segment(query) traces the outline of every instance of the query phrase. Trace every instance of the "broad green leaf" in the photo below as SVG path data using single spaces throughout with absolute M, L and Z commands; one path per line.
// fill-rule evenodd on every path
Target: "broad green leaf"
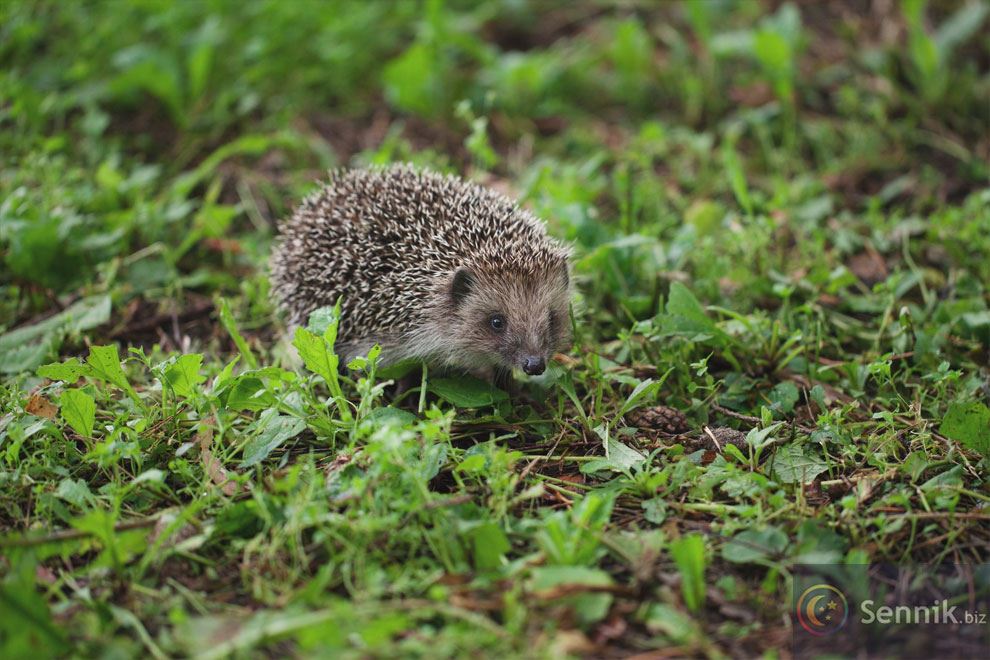
M 767 527 L 760 529 L 755 528 L 743 530 L 724 545 L 722 549 L 723 558 L 734 563 L 745 563 L 762 562 L 779 558 L 788 546 L 789 542 L 786 534 L 775 527 Z
M 651 499 L 641 501 L 640 505 L 644 512 L 644 516 L 646 520 L 656 525 L 661 525 L 666 519 L 668 515 L 668 505 L 665 497 L 655 497 Z
M 307 324 L 307 329 L 314 334 L 322 336 L 332 345 L 335 343 L 336 339 L 340 316 L 340 304 L 333 306 L 325 306 L 317 309 L 310 313 Z
M 164 374 L 165 381 L 177 395 L 186 398 L 196 395 L 201 391 L 200 385 L 205 381 L 205 377 L 200 372 L 203 358 L 202 354 L 187 354 L 181 356 L 165 369 Z
M 338 377 L 339 359 L 334 350 L 340 313 L 340 300 L 333 309 L 333 317 L 324 330 L 322 336 L 317 335 L 308 329 L 300 327 L 296 329 L 295 337 L 293 343 L 307 368 L 323 378 L 337 403 L 337 410 L 342 420 L 348 422 L 352 420 L 352 415 L 347 403 L 344 399 Z
M 412 413 L 406 410 L 390 406 L 376 407 L 361 420 L 362 425 L 373 425 L 374 427 L 391 425 L 400 427 L 404 427 L 416 421 L 417 417 Z
M 489 522 L 480 525 L 471 530 L 471 534 L 475 567 L 479 570 L 486 570 L 498 568 L 501 564 L 505 553 L 511 549 L 511 545 L 500 527 L 495 522 Z
M 582 465 L 581 472 L 588 474 L 607 469 L 617 472 L 625 472 L 636 466 L 640 465 L 647 458 L 642 453 L 616 440 L 604 424 L 595 428 L 595 432 L 602 440 L 605 454 L 604 458 L 587 462 Z
M 77 358 L 74 357 L 62 363 L 57 363 L 49 364 L 41 367 L 36 371 L 39 377 L 47 378 L 53 381 L 64 381 L 68 383 L 73 383 L 81 377 L 91 374 L 91 370 L 89 366 L 81 363 Z
M 939 427 L 939 432 L 949 438 L 958 442 L 964 446 L 980 453 L 984 456 L 990 457 L 990 408 L 979 402 L 960 403 L 956 402 L 950 405 Z
M 305 420 L 285 415 L 272 414 L 262 417 L 263 425 L 259 434 L 248 441 L 243 450 L 243 459 L 239 467 L 244 468 L 252 467 L 267 458 L 271 452 L 287 440 L 296 436 L 304 430 L 306 426 Z
M 605 445 L 606 453 L 606 457 L 614 469 L 624 471 L 641 464 L 646 458 L 641 452 L 626 445 L 620 442 L 613 437 L 609 437 Z
M 0 353 L 0 373 L 14 374 L 28 371 L 49 359 L 54 355 L 61 344 L 61 337 L 52 335 L 30 343 L 14 346 L 10 346 Z
M 598 588 L 611 587 L 614 583 L 610 575 L 601 569 L 578 566 L 546 566 L 533 569 L 530 588 L 536 592 L 543 592 L 548 596 L 554 595 L 558 601 L 572 608 L 581 624 L 590 624 L 605 617 L 614 597 L 610 594 L 598 592 Z M 570 593 L 565 596 L 557 596 L 558 593 Z
M 682 334 L 715 338 L 720 345 L 726 343 L 727 336 L 706 313 L 701 304 L 690 290 L 680 282 L 673 282 L 671 286 L 665 310 L 666 314 L 662 319 L 662 329 L 666 332 L 676 334 Z
M 0 373 L 18 373 L 38 368 L 46 359 L 50 359 L 61 344 L 63 336 L 67 333 L 85 331 L 106 323 L 109 319 L 111 308 L 110 296 L 102 295 L 80 300 L 65 310 L 38 323 L 13 330 L 0 336 Z
M 690 611 L 697 612 L 705 602 L 705 571 L 706 563 L 704 539 L 698 534 L 689 534 L 672 541 L 670 545 L 670 551 L 681 576 L 681 589 L 685 604 Z
M 124 390 L 136 398 L 136 394 L 129 384 L 121 366 L 119 355 L 116 345 L 92 346 L 87 360 L 92 376 L 114 385 Z
M 754 428 L 747 432 L 746 439 L 747 444 L 756 449 L 760 449 L 774 440 L 771 436 L 784 422 L 776 422 L 762 429 Z
M 263 410 L 272 406 L 275 402 L 274 396 L 269 392 L 260 378 L 247 374 L 236 377 L 234 384 L 227 390 L 224 400 L 226 406 L 232 410 Z
M 772 389 L 768 396 L 772 405 L 774 410 L 778 411 L 783 414 L 792 412 L 800 397 L 800 393 L 796 385 L 792 382 L 788 380 L 779 383 Z
M 63 478 L 55 492 L 55 496 L 68 502 L 80 508 L 90 505 L 94 502 L 93 496 L 86 482 L 69 478 Z
M 439 378 L 431 380 L 429 386 L 430 390 L 453 405 L 463 408 L 478 408 L 491 405 L 507 399 L 508 395 L 503 391 L 482 380 L 467 375 L 455 378 Z
M 580 566 L 541 566 L 533 569 L 531 587 L 535 591 L 544 591 L 563 586 L 575 585 L 579 586 L 602 587 L 614 585 L 612 577 L 604 570 Z
M 660 381 L 654 381 L 651 379 L 646 379 L 637 385 L 627 398 L 617 413 L 616 417 L 620 418 L 628 412 L 638 406 L 646 398 L 654 394 L 663 383 Z
M 772 461 L 772 468 L 775 479 L 783 483 L 811 483 L 820 474 L 828 470 L 828 464 L 822 459 L 815 456 L 806 455 L 803 448 L 799 445 L 793 444 L 780 448 L 775 454 Z
M 328 384 L 337 382 L 339 358 L 333 351 L 332 346 L 321 336 L 317 335 L 302 327 L 298 327 L 295 332 L 293 344 L 296 348 L 307 369 L 323 378 Z
M 95 401 L 90 395 L 78 389 L 67 389 L 60 396 L 60 411 L 63 418 L 78 435 L 88 438 L 92 436 L 95 420 Z
M 0 585 L 0 637 L 3 641 L 3 656 L 9 658 L 35 658 L 58 657 L 70 651 L 61 627 L 53 622 L 49 607 L 35 583 L 35 571 L 33 565 L 27 565 L 28 570 L 14 570 Z
M 693 645 L 698 645 L 706 634 L 701 632 L 698 624 L 692 616 L 680 609 L 666 604 L 654 603 L 646 611 L 644 623 L 650 632 L 661 632 L 676 644 Z M 705 4 L 703 3 L 689 3 L 693 4 Z
M 481 471 L 485 466 L 487 462 L 487 458 L 482 454 L 474 454 L 466 458 L 456 466 L 455 471 L 472 473 Z
M 111 305 L 109 296 L 104 295 L 82 299 L 59 313 L 35 324 L 10 331 L 0 336 L 0 353 L 12 347 L 23 345 L 44 336 L 60 330 L 81 331 L 88 330 L 103 324 L 109 320 Z
M 389 62 L 385 67 L 382 77 L 388 99 L 393 105 L 416 114 L 429 117 L 435 114 L 444 95 L 437 68 L 443 65 L 434 55 L 436 49 L 425 43 L 415 43 L 403 53 Z
M 776 79 L 791 77 L 793 68 L 792 63 L 792 51 L 789 43 L 784 37 L 774 32 L 764 30 L 757 33 L 754 40 L 753 51 L 757 58 L 771 76 Z

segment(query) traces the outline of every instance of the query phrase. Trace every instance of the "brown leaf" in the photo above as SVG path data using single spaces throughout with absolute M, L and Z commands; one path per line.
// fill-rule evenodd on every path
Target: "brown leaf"
M 235 239 L 221 238 L 207 238 L 203 240 L 204 247 L 210 251 L 221 253 L 241 254 L 243 250 L 241 243 Z
M 749 85 L 736 85 L 729 89 L 729 97 L 734 103 L 748 107 L 759 107 L 765 105 L 774 99 L 774 94 L 768 83 L 760 81 Z
M 31 396 L 25 407 L 25 411 L 30 414 L 48 419 L 54 419 L 58 411 L 58 407 L 55 405 L 43 395 L 36 393 Z
M 205 421 L 199 432 L 197 433 L 196 438 L 201 450 L 201 459 L 205 469 L 214 483 L 220 486 L 223 493 L 228 496 L 232 496 L 237 493 L 239 487 L 236 483 L 229 480 L 226 470 L 213 455 L 210 448 L 213 440 L 213 433 L 212 418 Z
M 57 577 L 51 569 L 43 565 L 38 565 L 36 568 L 36 579 L 37 581 L 47 585 L 54 585 L 57 581 Z
M 851 257 L 848 262 L 847 266 L 851 272 L 857 276 L 862 282 L 868 286 L 872 286 L 887 279 L 889 272 L 885 260 L 879 253 L 871 249 L 869 249 Z
M 628 628 L 628 624 L 624 618 L 619 616 L 613 616 L 608 619 L 599 625 L 595 633 L 595 642 L 602 645 L 610 640 L 621 638 L 626 632 Z

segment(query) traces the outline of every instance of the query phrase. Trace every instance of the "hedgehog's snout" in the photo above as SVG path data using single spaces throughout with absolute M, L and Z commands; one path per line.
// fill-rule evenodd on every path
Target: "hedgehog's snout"
M 534 376 L 544 373 L 546 366 L 545 359 L 541 356 L 525 356 L 522 361 L 522 370 L 528 375 Z

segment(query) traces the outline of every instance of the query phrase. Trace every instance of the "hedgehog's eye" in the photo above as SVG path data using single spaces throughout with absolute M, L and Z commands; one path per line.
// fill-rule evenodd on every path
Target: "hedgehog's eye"
M 504 316 L 500 314 L 494 314 L 489 319 L 489 323 L 492 329 L 497 332 L 500 332 L 504 331 L 507 325 L 507 322 Z

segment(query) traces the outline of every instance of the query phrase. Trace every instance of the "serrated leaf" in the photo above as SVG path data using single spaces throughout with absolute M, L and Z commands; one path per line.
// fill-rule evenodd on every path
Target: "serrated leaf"
M 336 340 L 337 332 L 339 323 L 340 313 L 340 308 L 339 303 L 337 305 L 320 307 L 310 313 L 306 327 L 311 332 L 319 336 L 323 336 L 332 346 Z
M 815 456 L 806 455 L 801 446 L 797 445 L 789 445 L 779 449 L 774 456 L 772 469 L 775 478 L 782 483 L 811 483 L 820 474 L 828 470 L 828 464 L 822 459 Z
M 136 398 L 136 394 L 129 384 L 121 366 L 118 350 L 115 344 L 106 346 L 92 346 L 86 363 L 90 368 L 92 376 L 121 388 Z
M 271 452 L 287 440 L 296 436 L 304 430 L 306 426 L 305 420 L 291 416 L 274 414 L 269 416 L 260 433 L 249 441 L 245 446 L 243 452 L 243 459 L 240 465 L 241 469 L 254 466 L 267 458 Z
M 594 428 L 595 433 L 602 439 L 605 455 L 602 459 L 585 462 L 581 468 L 581 472 L 587 474 L 607 469 L 617 472 L 625 472 L 636 466 L 640 465 L 646 458 L 642 453 L 616 440 L 609 432 L 605 424 Z
M 338 356 L 333 352 L 332 347 L 323 337 L 315 334 L 303 327 L 297 327 L 293 343 L 308 370 L 322 377 L 326 383 L 337 383 L 337 373 L 339 362 Z
M 200 385 L 205 381 L 205 377 L 200 372 L 203 358 L 202 354 L 187 354 L 181 356 L 165 369 L 163 376 L 168 385 L 177 395 L 186 398 L 196 395 L 201 391 Z
M 70 389 L 63 392 L 60 398 L 61 414 L 66 423 L 81 436 L 88 438 L 92 436 L 95 420 L 95 401 L 90 395 L 78 389 Z
M 39 377 L 47 378 L 53 381 L 64 381 L 70 383 L 74 382 L 83 376 L 89 375 L 91 372 L 89 365 L 83 364 L 76 358 L 74 357 L 62 363 L 55 363 L 42 366 L 36 372 Z

